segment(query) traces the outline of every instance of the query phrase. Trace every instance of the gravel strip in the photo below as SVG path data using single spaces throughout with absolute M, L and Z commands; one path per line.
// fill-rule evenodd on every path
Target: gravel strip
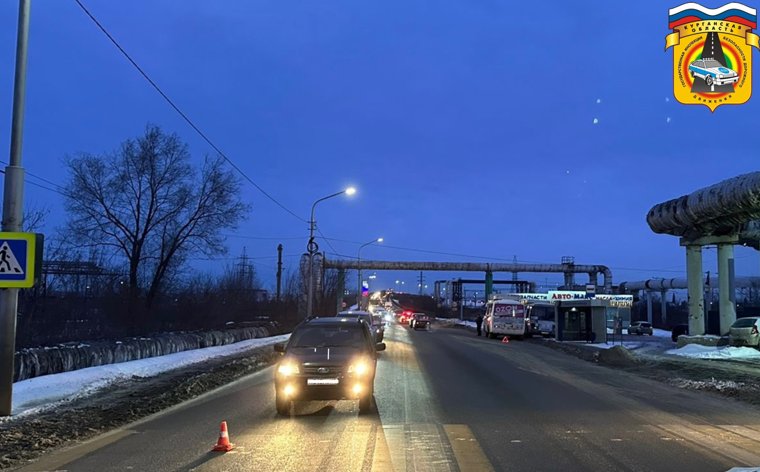
M 0 424 L 0 470 L 23 466 L 33 459 L 53 450 L 74 444 L 145 417 L 224 385 L 273 364 L 279 357 L 269 345 L 237 355 L 214 360 L 169 372 L 150 378 L 139 378 L 114 384 L 96 394 L 39 414 L 7 420 Z

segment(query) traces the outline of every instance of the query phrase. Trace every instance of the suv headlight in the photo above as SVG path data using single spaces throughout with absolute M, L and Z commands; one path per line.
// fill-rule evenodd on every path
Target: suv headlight
M 365 360 L 358 360 L 349 365 L 347 373 L 358 376 L 362 376 L 366 375 L 370 372 L 371 368 L 370 364 Z
M 277 371 L 279 375 L 285 376 L 289 376 L 299 374 L 300 372 L 298 365 L 292 362 L 284 362 L 279 365 Z

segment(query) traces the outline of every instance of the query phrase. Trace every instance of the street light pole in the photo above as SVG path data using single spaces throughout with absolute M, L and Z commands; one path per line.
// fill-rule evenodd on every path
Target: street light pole
M 358 270 L 358 281 L 357 304 L 357 309 L 361 311 L 361 305 L 362 283 L 362 272 L 360 263 L 361 259 L 360 253 L 362 248 L 377 243 L 382 243 L 384 238 L 380 237 L 361 245 L 358 250 L 357 257 L 359 267 Z
M 20 0 L 18 25 L 11 135 L 10 158 L 9 164 L 5 169 L 3 204 L 2 231 L 17 232 L 22 231 L 23 207 L 23 194 L 24 172 L 21 166 L 27 55 L 31 0 Z M 12 388 L 14 372 L 14 361 L 18 292 L 17 288 L 0 289 L 0 416 L 10 416 L 12 408 Z
M 307 245 L 308 258 L 309 262 L 308 273 L 308 287 L 307 310 L 307 317 L 312 316 L 313 306 L 313 288 L 314 290 L 313 261 L 314 256 L 318 251 L 318 245 L 314 239 L 314 231 L 316 226 L 315 217 L 315 209 L 317 204 L 325 200 L 345 194 L 350 196 L 356 194 L 356 190 L 353 186 L 322 198 L 315 201 L 312 206 L 309 223 L 310 230 L 309 239 Z

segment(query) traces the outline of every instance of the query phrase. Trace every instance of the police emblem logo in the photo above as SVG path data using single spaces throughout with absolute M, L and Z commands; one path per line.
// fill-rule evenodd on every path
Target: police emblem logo
M 746 103 L 749 99 L 752 91 L 752 47 L 760 48 L 759 37 L 752 32 L 757 26 L 756 9 L 734 2 L 715 9 L 709 9 L 695 3 L 687 3 L 669 10 L 669 28 L 673 32 L 666 37 L 666 50 L 673 47 L 673 74 L 674 96 L 681 104 L 704 104 L 712 111 L 721 105 Z

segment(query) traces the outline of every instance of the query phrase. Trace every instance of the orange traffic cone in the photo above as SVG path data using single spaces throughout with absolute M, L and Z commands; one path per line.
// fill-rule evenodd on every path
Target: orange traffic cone
M 508 344 L 509 343 L 509 339 L 508 336 L 505 335 L 502 340 L 503 345 L 504 344 Z
M 219 438 L 217 444 L 213 447 L 212 451 L 216 451 L 225 452 L 229 451 L 233 449 L 234 445 L 230 443 L 226 421 L 222 421 L 220 427 L 220 433 Z

